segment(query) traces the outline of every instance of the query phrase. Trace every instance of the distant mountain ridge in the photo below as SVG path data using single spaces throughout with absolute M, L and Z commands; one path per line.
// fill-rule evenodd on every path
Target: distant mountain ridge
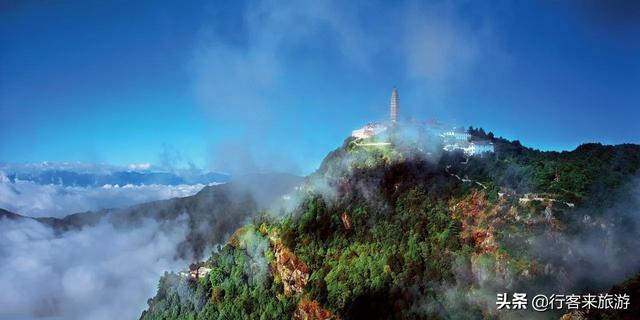
M 5 218 L 11 220 L 24 219 L 28 219 L 28 217 L 23 216 L 9 211 L 4 209 L 1 209 L 0 207 L 0 219 Z
M 172 221 L 184 216 L 188 221 L 189 231 L 186 239 L 180 246 L 177 256 L 193 256 L 200 258 L 206 248 L 224 240 L 226 236 L 262 210 L 267 208 L 278 200 L 284 195 L 294 190 L 297 185 L 303 182 L 303 178 L 295 175 L 279 173 L 266 173 L 260 174 L 241 175 L 229 183 L 207 186 L 193 196 L 154 201 L 118 209 L 107 209 L 69 214 L 62 218 L 47 217 L 31 218 L 0 208 L 0 219 L 5 218 L 11 220 L 30 219 L 51 227 L 59 234 L 95 225 L 103 221 L 113 224 L 116 228 L 130 228 L 142 224 L 144 219 L 152 219 L 159 222 Z M 209 226 L 209 230 L 202 230 L 201 225 Z M 269 184 L 269 188 L 262 187 L 266 180 Z
M 229 181 L 229 175 L 221 173 L 214 172 L 186 175 L 182 175 L 170 172 L 156 172 L 120 171 L 100 173 L 89 173 L 77 172 L 66 170 L 54 170 L 56 169 L 36 172 L 6 172 L 5 174 L 8 180 L 13 183 L 17 181 L 28 181 L 43 185 L 53 184 L 54 185 L 84 187 L 100 187 L 106 185 L 149 185 L 153 184 L 166 185 L 197 184 L 202 184 L 223 183 Z

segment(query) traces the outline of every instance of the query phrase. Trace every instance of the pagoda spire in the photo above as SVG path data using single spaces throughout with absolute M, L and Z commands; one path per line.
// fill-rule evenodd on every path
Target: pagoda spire
M 395 85 L 392 91 L 390 103 L 390 118 L 391 122 L 395 123 L 397 121 L 400 104 L 399 106 L 399 96 L 396 88 Z

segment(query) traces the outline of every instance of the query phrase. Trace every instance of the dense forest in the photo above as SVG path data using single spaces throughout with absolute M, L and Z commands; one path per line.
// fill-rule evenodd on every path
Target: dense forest
M 192 277 L 186 273 L 166 273 L 160 281 L 156 296 L 149 300 L 149 307 L 142 315 L 142 319 L 453 319 L 513 318 L 560 319 L 568 310 L 551 310 L 545 313 L 496 309 L 496 292 L 549 293 L 595 293 L 622 290 L 638 299 L 638 278 L 631 278 L 640 271 L 640 249 L 637 228 L 639 193 L 640 146 L 587 144 L 566 152 L 543 152 L 524 147 L 517 141 L 507 141 L 481 129 L 469 128 L 473 139 L 494 142 L 495 152 L 469 157 L 460 152 L 436 152 L 437 146 L 425 147 L 431 142 L 390 134 L 392 145 L 381 147 L 359 147 L 350 139 L 327 156 L 318 170 L 309 176 L 291 197 L 296 204 L 291 210 L 265 212 L 237 231 L 208 259 L 199 263 L 207 271 Z M 580 312 L 573 315 L 590 318 L 630 319 L 637 309 L 615 312 Z

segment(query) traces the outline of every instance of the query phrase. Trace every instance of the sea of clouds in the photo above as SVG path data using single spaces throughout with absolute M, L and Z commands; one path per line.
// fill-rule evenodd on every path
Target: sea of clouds
M 30 219 L 18 220 L 0 219 L 0 319 L 28 319 L 37 317 L 69 319 L 136 319 L 145 307 L 147 300 L 155 294 L 159 277 L 166 271 L 183 269 L 190 261 L 175 258 L 176 245 L 185 238 L 187 232 L 186 219 L 180 218 L 172 221 L 157 222 L 150 220 L 134 228 L 116 228 L 104 220 L 93 226 L 55 236 L 51 228 Z
M 193 195 L 203 188 L 205 184 L 181 185 L 126 185 L 122 186 L 116 185 L 106 185 L 99 187 L 79 187 L 55 185 L 42 185 L 29 181 L 21 181 L 11 182 L 5 175 L 0 172 L 0 208 L 29 217 L 62 217 L 73 213 L 89 211 L 105 208 L 119 208 L 146 202 Z
M 160 222 L 149 220 L 140 225 L 118 228 L 104 220 L 93 226 L 86 226 L 81 229 L 57 234 L 48 226 L 31 219 L 12 220 L 0 218 L 0 319 L 128 319 L 137 318 L 146 306 L 146 301 L 155 294 L 158 281 L 165 271 L 184 269 L 191 261 L 190 257 L 177 258 L 177 245 L 186 238 L 188 230 L 186 216 L 178 219 Z M 204 184 L 184 185 L 106 185 L 99 187 L 76 187 L 57 185 L 42 185 L 29 181 L 11 181 L 0 171 L 0 207 L 19 214 L 32 217 L 62 217 L 72 213 L 109 208 L 124 207 L 145 202 L 193 195 L 203 188 Z

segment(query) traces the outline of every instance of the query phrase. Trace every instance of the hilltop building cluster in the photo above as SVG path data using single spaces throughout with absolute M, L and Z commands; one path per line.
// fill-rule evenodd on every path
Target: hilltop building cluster
M 458 129 L 454 127 L 445 128 L 436 122 L 420 123 L 413 121 L 409 125 L 414 126 L 418 125 L 424 132 L 428 133 L 431 139 L 435 139 L 442 145 L 442 149 L 446 151 L 452 151 L 461 150 L 467 155 L 481 155 L 485 153 L 494 152 L 494 146 L 492 142 L 486 141 L 479 141 L 473 140 L 469 132 L 463 129 Z M 398 125 L 402 125 L 399 120 L 400 100 L 397 89 L 394 87 L 391 94 L 390 105 L 390 116 L 389 121 L 381 122 L 371 122 L 360 128 L 352 131 L 352 136 L 358 140 L 362 140 L 380 136 L 391 128 Z

